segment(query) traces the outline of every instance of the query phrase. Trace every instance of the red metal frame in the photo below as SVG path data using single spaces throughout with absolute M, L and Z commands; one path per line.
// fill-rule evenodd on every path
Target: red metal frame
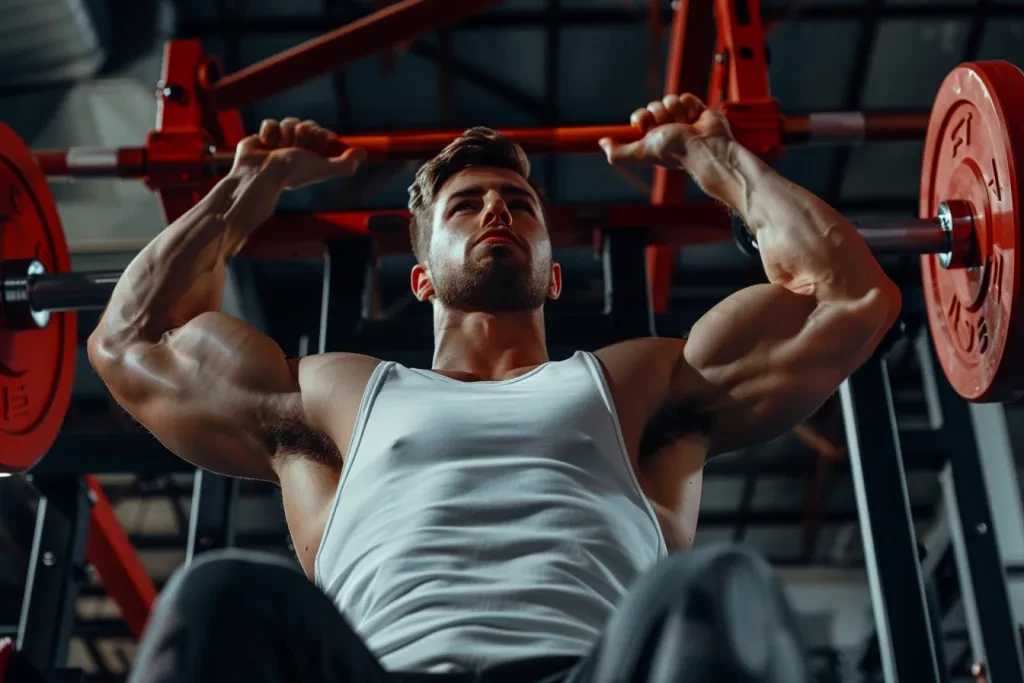
M 140 560 L 96 478 L 90 474 L 84 477 L 93 503 L 90 515 L 90 525 L 85 556 L 88 563 L 94 566 L 109 595 L 118 606 L 123 619 L 136 637 L 141 637 L 147 623 L 157 591 Z

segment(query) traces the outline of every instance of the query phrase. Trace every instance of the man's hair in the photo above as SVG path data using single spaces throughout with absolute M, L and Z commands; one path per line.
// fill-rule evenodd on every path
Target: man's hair
M 459 172 L 471 167 L 494 167 L 514 171 L 525 179 L 537 193 L 544 209 L 544 199 L 539 188 L 530 179 L 530 161 L 521 146 L 498 132 L 486 127 L 469 128 L 417 171 L 413 185 L 409 187 L 410 235 L 413 252 L 419 263 L 425 264 L 429 249 L 434 206 L 437 195 L 446 182 Z

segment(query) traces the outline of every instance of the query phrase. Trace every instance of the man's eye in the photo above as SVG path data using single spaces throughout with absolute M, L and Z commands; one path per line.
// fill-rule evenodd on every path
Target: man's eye
M 473 210 L 473 206 L 472 202 L 464 201 L 457 204 L 454 210 L 458 212 L 469 209 L 469 210 Z
M 509 208 L 532 211 L 532 207 L 527 200 L 514 200 L 508 203 Z

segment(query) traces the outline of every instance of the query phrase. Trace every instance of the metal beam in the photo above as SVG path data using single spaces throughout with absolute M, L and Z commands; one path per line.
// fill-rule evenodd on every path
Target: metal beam
M 226 21 L 194 19 L 180 22 L 178 33 L 180 37 L 222 37 L 233 32 L 245 35 L 314 34 L 327 28 L 320 18 L 289 15 L 281 15 Z M 845 22 L 864 19 L 863 4 L 799 4 L 770 6 L 760 9 L 765 24 L 783 21 Z M 560 12 L 560 22 L 563 27 L 607 26 L 647 24 L 650 17 L 647 8 L 606 7 L 602 8 L 567 8 Z M 510 10 L 497 13 L 482 14 L 466 18 L 454 25 L 457 30 L 474 29 L 543 28 L 549 24 L 547 10 Z M 915 5 L 885 4 L 878 13 L 881 19 L 969 19 L 976 15 L 976 3 L 961 3 L 940 6 L 930 3 Z M 1024 5 L 1001 3 L 992 5 L 987 14 L 994 18 L 1024 18 Z M 673 10 L 666 6 L 662 11 L 661 24 L 669 24 L 673 18 Z

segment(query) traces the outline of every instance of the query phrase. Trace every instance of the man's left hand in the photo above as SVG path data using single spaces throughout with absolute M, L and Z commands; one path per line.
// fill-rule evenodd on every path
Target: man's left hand
M 686 94 L 681 96 L 669 95 L 635 111 L 631 117 L 631 125 L 645 136 L 633 143 L 621 143 L 608 138 L 601 139 L 599 143 L 611 164 L 650 164 L 663 166 L 672 169 L 687 170 L 697 183 L 710 195 L 716 196 L 722 184 L 727 181 L 730 148 L 735 142 L 728 121 L 720 111 L 708 108 L 696 95 Z

